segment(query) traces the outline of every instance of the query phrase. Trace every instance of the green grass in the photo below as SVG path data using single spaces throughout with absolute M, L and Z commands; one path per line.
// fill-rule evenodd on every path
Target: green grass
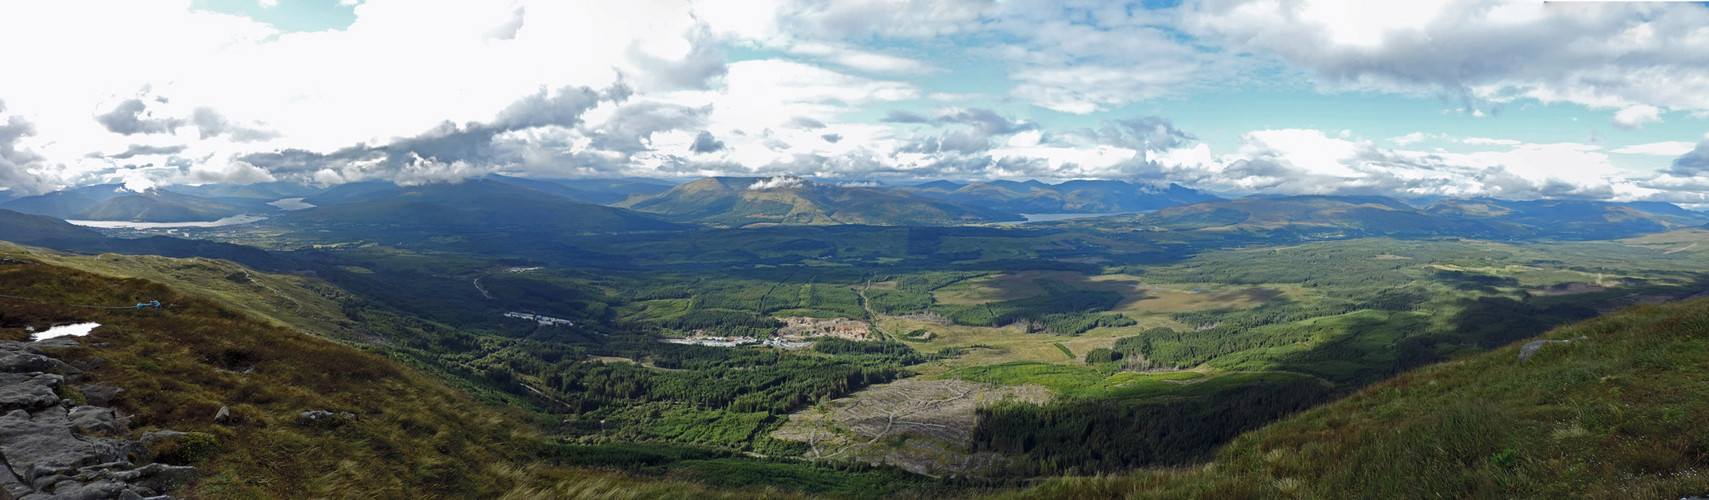
M 1059 478 L 1016 496 L 1028 498 L 1124 497 L 1129 498 L 1409 498 L 1424 492 L 1443 498 L 1676 498 L 1709 492 L 1709 405 L 1709 373 L 1701 368 L 1709 365 L 1709 298 L 1678 303 L 1641 306 L 1549 332 L 1542 338 L 1587 340 L 1548 345 L 1527 362 L 1517 361 L 1518 343 L 1480 355 L 1416 369 L 1345 398 L 1249 433 L 1223 448 L 1211 466 L 1177 471 L 1138 471 L 1124 476 Z
M 1067 365 L 1024 361 L 966 368 L 951 372 L 947 376 L 969 381 L 1002 385 L 1041 385 L 1067 398 L 1113 399 L 1141 398 L 1165 396 L 1195 396 L 1208 394 L 1244 384 L 1257 383 L 1266 379 L 1299 377 L 1299 375 L 1280 373 L 1229 373 L 1216 375 L 1187 371 L 1143 373 L 1139 372 L 1114 372 L 1112 368 Z M 1190 384 L 1171 383 L 1195 380 Z

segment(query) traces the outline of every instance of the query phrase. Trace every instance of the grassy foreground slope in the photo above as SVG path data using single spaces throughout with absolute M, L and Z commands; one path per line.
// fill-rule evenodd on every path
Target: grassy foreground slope
M 1246 434 L 1224 448 L 1213 463 L 1189 470 L 1136 472 L 1125 476 L 1057 478 L 1016 497 L 1031 498 L 1675 498 L 1709 494 L 1709 399 L 1709 297 L 1675 303 L 1639 306 L 1552 331 L 1542 339 L 1580 339 L 1568 344 L 1548 344 L 1525 363 L 1516 359 L 1522 343 L 1474 356 L 1413 370 L 1348 397 Z
M 135 431 L 172 429 L 206 434 L 187 449 L 156 451 L 202 469 L 207 477 L 174 494 L 197 498 L 667 498 L 720 496 L 701 487 L 676 481 L 640 482 L 608 474 L 538 464 L 542 438 L 520 416 L 486 407 L 426 376 L 383 357 L 251 318 L 239 311 L 144 280 L 100 275 L 47 264 L 15 250 L 0 253 L 0 290 L 18 298 L 0 298 L 0 339 L 28 340 L 27 328 L 94 320 L 102 324 L 77 347 L 46 349 L 50 355 L 87 366 L 92 381 L 123 388 L 113 403 L 130 414 Z M 298 413 L 310 410 L 349 412 L 356 417 L 337 426 L 300 423 Z M 121 305 L 160 300 L 164 309 L 101 310 L 68 305 Z M 221 406 L 229 407 L 231 418 L 223 423 L 214 420 Z

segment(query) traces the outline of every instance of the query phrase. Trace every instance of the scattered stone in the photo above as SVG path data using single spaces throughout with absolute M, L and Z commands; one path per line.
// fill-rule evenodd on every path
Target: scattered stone
M 1518 356 L 1519 361 L 1524 362 L 1531 358 L 1543 347 L 1548 344 L 1568 344 L 1577 341 L 1589 340 L 1587 336 L 1582 336 L 1576 339 L 1564 340 L 1538 340 L 1529 342 L 1523 345 Z
M 231 416 L 229 408 L 226 406 L 221 406 L 214 416 L 214 420 L 216 423 L 225 424 L 230 422 L 232 417 Z
M 74 338 L 67 336 L 62 336 L 31 342 L 34 346 L 55 348 L 60 347 L 76 347 L 82 344 Z
M 72 408 L 67 415 L 71 421 L 73 428 L 86 434 L 109 435 L 117 434 L 128 428 L 128 422 L 118 416 L 116 411 L 109 408 L 85 405 Z
M 335 413 L 327 410 L 312 410 L 301 412 L 298 416 L 298 421 L 303 424 L 326 426 L 335 426 L 356 420 L 356 415 L 349 412 L 339 412 Z
M 114 398 L 123 390 L 117 387 L 96 383 L 88 383 L 77 386 L 77 388 L 85 397 L 85 402 L 90 405 L 97 406 L 109 406 Z
M 159 430 L 155 431 L 146 432 L 141 436 L 140 441 L 146 444 L 152 444 L 160 441 L 178 438 L 189 434 L 188 433 L 174 430 Z
M 108 361 L 102 357 L 95 357 L 87 360 L 71 362 L 71 365 L 79 369 L 86 371 L 90 371 L 98 369 L 106 365 Z

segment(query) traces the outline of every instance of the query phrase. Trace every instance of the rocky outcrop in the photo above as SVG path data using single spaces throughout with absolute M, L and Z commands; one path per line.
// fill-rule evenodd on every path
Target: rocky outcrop
M 146 443 L 124 438 L 130 431 L 129 422 L 119 411 L 105 406 L 120 389 L 95 383 L 79 385 L 90 404 L 80 405 L 59 395 L 66 384 L 84 381 L 84 371 L 43 353 L 41 347 L 64 347 L 77 345 L 75 340 L 58 338 L 34 343 L 0 341 L 0 491 L 0 498 L 35 499 L 136 499 L 156 497 L 186 484 L 200 474 L 195 468 L 157 463 L 138 466 L 150 456 Z

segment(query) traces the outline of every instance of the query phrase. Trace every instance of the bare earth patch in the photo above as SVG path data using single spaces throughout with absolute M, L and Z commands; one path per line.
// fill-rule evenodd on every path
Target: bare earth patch
M 1607 290 L 1607 287 L 1589 283 L 1565 283 L 1552 286 L 1534 289 L 1529 292 L 1536 296 L 1560 296 L 1599 292 Z
M 1005 400 L 1014 400 L 1042 404 L 1050 399 L 1049 390 L 1041 386 L 1001 386 L 981 384 L 960 380 L 922 380 L 915 378 L 870 387 L 852 396 L 832 401 L 823 408 L 811 408 L 789 416 L 789 421 L 770 435 L 775 438 L 809 443 L 813 448 L 804 456 L 809 459 L 848 460 L 892 464 L 917 473 L 933 476 L 970 473 L 1007 461 L 1001 455 L 990 452 L 972 453 L 968 447 L 977 407 Z
M 865 321 L 843 318 L 781 317 L 785 325 L 777 331 L 778 336 L 793 339 L 826 336 L 836 337 L 851 340 L 868 340 L 871 324 Z

